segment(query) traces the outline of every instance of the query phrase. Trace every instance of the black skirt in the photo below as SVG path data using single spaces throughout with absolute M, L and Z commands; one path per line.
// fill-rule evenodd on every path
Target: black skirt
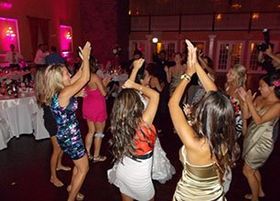
M 57 131 L 57 125 L 52 113 L 49 106 L 43 106 L 44 113 L 43 117 L 44 121 L 44 125 L 46 129 L 51 137 L 56 135 Z

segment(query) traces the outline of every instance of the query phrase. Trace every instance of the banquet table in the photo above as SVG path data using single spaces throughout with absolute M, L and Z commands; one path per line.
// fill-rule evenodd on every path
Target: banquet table
M 33 134 L 36 140 L 44 139 L 49 137 L 48 133 L 44 126 L 43 115 L 43 109 L 39 108 L 36 102 L 36 99 L 33 94 L 26 94 L 18 98 L 13 98 L 5 96 L 0 96 L 0 150 L 7 148 L 7 142 L 14 137 L 18 137 L 22 134 Z
M 0 72 L 0 81 L 4 79 L 8 79 L 15 80 L 21 79 L 24 76 L 30 74 L 30 71 L 10 71 L 6 73 L 4 72 Z

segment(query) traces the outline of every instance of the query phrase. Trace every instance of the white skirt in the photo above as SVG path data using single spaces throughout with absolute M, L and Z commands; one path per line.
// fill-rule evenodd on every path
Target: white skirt
M 115 163 L 112 169 L 107 171 L 109 183 L 113 184 L 119 188 L 120 192 L 134 199 L 141 201 L 147 201 L 151 200 L 154 196 L 155 192 L 151 177 L 152 163 L 152 156 L 148 159 L 143 160 L 137 159 L 139 161 L 136 161 L 128 157 L 124 157 L 122 162 Z
M 153 158 L 152 171 L 152 179 L 155 180 L 159 181 L 162 184 L 171 179 L 172 177 L 176 172 L 174 167 L 170 162 L 166 155 L 165 151 L 162 148 L 159 139 L 157 138 L 155 143 L 154 150 Z

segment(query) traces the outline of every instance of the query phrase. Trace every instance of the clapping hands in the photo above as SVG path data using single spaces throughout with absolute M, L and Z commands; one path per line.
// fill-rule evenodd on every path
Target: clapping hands
M 90 42 L 87 41 L 83 48 L 83 50 L 79 45 L 79 51 L 80 49 L 79 54 L 80 57 L 83 61 L 88 60 L 89 60 L 90 56 L 91 49 L 91 45 Z
M 237 92 L 239 96 L 242 100 L 243 102 L 251 104 L 249 103 L 253 103 L 254 100 L 256 96 L 256 93 L 252 94 L 252 91 L 250 90 L 247 91 L 247 93 L 243 87 L 241 87 L 237 89 Z
M 187 66 L 188 66 L 186 70 L 186 73 L 189 75 L 193 75 L 196 71 L 195 67 L 197 63 L 197 52 L 196 54 L 197 48 L 195 48 L 191 42 L 187 39 L 185 41 L 187 45 L 188 51 L 188 57 Z

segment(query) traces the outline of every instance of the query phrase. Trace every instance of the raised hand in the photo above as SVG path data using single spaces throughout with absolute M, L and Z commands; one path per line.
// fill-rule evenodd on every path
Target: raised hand
M 197 63 L 197 56 L 196 52 L 197 50 L 190 41 L 186 39 L 185 42 L 186 40 L 188 51 L 188 57 L 186 73 L 189 75 L 193 75 L 196 71 L 195 67 Z
M 80 49 L 79 54 L 80 57 L 83 61 L 88 60 L 89 60 L 90 56 L 91 49 L 91 45 L 90 42 L 87 41 L 83 48 L 83 50 L 79 45 L 79 51 Z
M 129 79 L 123 84 L 122 88 L 133 88 L 133 86 L 134 82 Z
M 109 84 L 112 79 L 112 77 L 110 76 L 108 77 L 106 77 L 102 79 L 102 82 L 105 87 Z
M 166 67 L 165 65 L 164 70 L 167 74 L 169 70 L 168 66 L 167 65 Z
M 138 69 L 140 69 L 142 66 L 145 60 L 142 58 L 138 59 L 133 62 L 133 68 Z
M 251 90 L 248 90 L 245 97 L 245 101 L 250 104 L 253 104 L 253 102 L 256 96 L 256 93 L 254 93 L 253 95 Z
M 244 103 L 247 95 L 247 93 L 243 87 L 241 87 L 236 90 L 236 91 L 239 96 Z

